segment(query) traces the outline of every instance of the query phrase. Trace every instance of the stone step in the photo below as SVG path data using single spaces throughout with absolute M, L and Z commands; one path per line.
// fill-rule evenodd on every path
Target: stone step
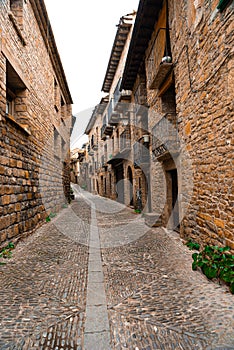
M 163 225 L 162 220 L 162 219 L 161 215 L 155 212 L 151 212 L 153 213 L 145 213 L 144 216 L 145 220 L 145 224 L 150 227 L 159 227 Z

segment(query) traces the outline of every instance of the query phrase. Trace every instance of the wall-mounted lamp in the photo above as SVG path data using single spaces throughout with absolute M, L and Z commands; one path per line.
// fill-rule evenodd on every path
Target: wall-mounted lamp
M 163 57 L 161 62 L 164 63 L 170 63 L 172 60 L 173 59 L 169 56 L 165 56 Z
M 143 135 L 144 144 L 145 143 L 149 143 L 150 139 L 150 136 L 147 134 Z
M 126 116 L 122 118 L 122 124 L 123 126 L 127 126 L 129 122 L 129 120 Z

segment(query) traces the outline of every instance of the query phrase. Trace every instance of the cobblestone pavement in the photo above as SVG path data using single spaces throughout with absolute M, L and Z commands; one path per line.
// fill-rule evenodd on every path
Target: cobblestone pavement
M 74 222 L 69 222 L 73 232 L 68 231 L 67 220 L 72 218 L 70 210 L 65 208 L 62 213 L 50 223 L 45 225 L 34 234 L 18 244 L 13 254 L 13 258 L 7 261 L 7 265 L 0 267 L 0 349 L 21 349 L 25 350 L 38 349 L 82 349 L 83 335 L 85 316 L 86 291 L 88 259 L 88 246 L 77 242 L 73 238 Z M 77 200 L 72 206 L 72 212 L 75 216 L 76 231 L 80 233 L 80 241 L 88 241 L 90 216 L 90 208 L 82 200 Z M 80 209 L 82 206 L 82 214 Z
M 144 225 L 141 215 L 134 214 L 132 210 L 112 201 L 82 192 L 69 208 L 65 209 L 55 218 L 32 235 L 19 243 L 13 253 L 13 258 L 9 260 L 5 266 L 0 266 L 0 350 L 74 350 L 85 349 L 84 343 L 85 327 L 93 329 L 86 324 L 88 267 L 92 265 L 93 277 L 96 270 L 90 255 L 88 244 L 93 223 L 91 216 L 90 200 L 97 209 L 95 219 L 98 224 L 99 242 L 99 252 L 101 248 L 102 265 L 111 340 L 111 345 L 107 344 L 102 347 L 93 345 L 88 350 L 120 349 L 149 350 L 153 349 L 200 350 L 223 350 L 234 349 L 234 296 L 229 293 L 227 288 L 208 281 L 201 273 L 191 271 L 191 251 L 184 245 L 177 234 L 161 228 L 150 229 Z M 89 283 L 95 285 L 89 278 Z M 101 321 L 103 315 L 98 315 Z

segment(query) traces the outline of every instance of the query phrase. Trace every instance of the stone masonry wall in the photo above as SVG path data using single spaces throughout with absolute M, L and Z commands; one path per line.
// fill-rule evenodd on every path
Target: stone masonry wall
M 63 94 L 49 55 L 49 47 L 44 42 L 30 2 L 17 0 L 19 15 L 14 8 L 10 12 L 10 1 L 2 1 L 0 11 L 0 124 L 0 142 L 1 146 L 0 161 L 0 244 L 5 241 L 16 238 L 33 230 L 52 211 L 57 211 L 65 201 L 63 187 L 68 191 L 69 183 L 69 144 L 71 121 L 71 107 Z M 8 61 L 27 88 L 21 98 L 19 91 L 15 100 L 15 109 L 12 119 L 6 115 L 6 69 Z M 59 90 L 64 102 L 55 109 L 55 89 Z M 55 129 L 59 138 L 56 141 L 60 148 L 55 148 Z
M 175 1 L 169 0 L 169 20 L 172 60 L 174 67 L 176 98 L 176 107 L 179 135 L 183 145 L 181 155 L 178 160 L 179 180 L 180 216 L 182 220 L 181 227 L 181 235 L 204 244 L 226 244 L 234 248 L 233 195 L 233 161 L 234 141 L 233 137 L 234 115 L 234 62 L 233 39 L 234 30 L 233 23 L 233 2 L 228 5 L 223 12 L 217 12 L 216 8 L 218 1 L 205 0 L 195 1 Z M 156 111 L 160 109 L 161 98 L 157 96 L 157 90 L 148 90 L 148 102 Z M 149 123 L 152 127 L 156 120 L 150 119 Z M 193 182 L 193 189 L 185 186 Z M 156 174 L 152 168 L 152 180 Z M 187 175 L 187 183 L 183 180 Z M 155 183 L 153 187 L 157 191 Z
M 176 87 L 176 99 L 180 134 L 187 146 L 193 164 L 194 182 L 193 195 L 188 212 L 185 216 L 183 223 L 183 235 L 188 236 L 205 244 L 215 244 L 219 242 L 230 245 L 234 249 L 233 194 L 233 151 L 234 141 L 233 137 L 234 115 L 233 91 L 234 79 L 234 62 L 233 39 L 234 32 L 233 21 L 233 5 L 228 6 L 222 13 L 215 14 L 215 7 L 219 1 L 189 1 L 195 9 L 192 19 L 187 14 L 191 13 L 184 3 L 182 13 L 187 15 L 191 22 L 182 21 L 183 16 L 171 12 L 170 21 L 173 28 L 172 33 L 172 43 L 173 61 L 178 62 L 175 67 Z M 174 18 L 184 23 L 177 25 Z M 182 45 L 181 41 L 188 44 L 188 48 Z M 187 77 L 190 73 L 191 84 Z M 181 27 L 180 33 L 175 29 Z

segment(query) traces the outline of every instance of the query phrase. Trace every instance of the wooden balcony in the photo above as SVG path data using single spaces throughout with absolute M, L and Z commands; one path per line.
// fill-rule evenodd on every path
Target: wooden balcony
M 94 151 L 92 149 L 90 143 L 87 148 L 88 154 L 88 155 L 93 156 L 94 155 Z
M 105 168 L 108 166 L 107 161 L 107 155 L 102 155 L 101 160 L 101 168 L 107 169 Z
M 90 175 L 94 175 L 94 169 L 92 165 L 90 165 L 89 168 L 89 173 Z
M 167 42 L 167 37 L 169 37 L 167 28 L 159 28 L 150 54 L 147 60 L 148 83 L 149 89 L 158 89 L 173 69 L 173 63 L 171 62 L 171 58 L 169 54 L 168 55 L 169 50 L 169 46 Z
M 169 74 L 171 71 L 173 67 L 173 64 L 164 62 L 165 63 L 161 63 L 157 68 L 154 75 L 153 76 L 149 85 L 149 88 L 152 89 L 158 89 L 165 79 Z
M 90 139 L 90 144 L 91 148 L 95 151 L 99 148 L 98 147 L 97 137 L 92 136 L 91 141 Z
M 108 122 L 111 126 L 116 125 L 119 123 L 120 117 L 120 113 L 114 109 L 114 99 L 111 99 L 108 105 L 107 112 L 107 114 Z
M 132 91 L 130 90 L 121 90 L 120 92 L 120 88 L 122 79 L 120 78 L 114 92 L 112 102 L 112 113 L 114 113 L 118 114 L 123 112 L 126 111 L 126 103 L 130 102 L 131 98 Z
M 153 140 L 152 143 L 152 151 L 154 156 L 159 160 L 167 158 L 171 156 L 177 156 L 180 151 L 179 134 L 178 136 L 177 120 L 176 115 L 171 113 L 166 113 L 162 118 L 152 129 Z
M 113 127 L 109 125 L 105 124 L 104 123 L 101 129 L 101 139 L 104 140 L 106 139 L 106 137 L 111 135 L 113 131 Z
M 121 154 L 129 152 L 131 149 L 131 143 L 130 134 L 130 130 L 129 126 L 126 126 L 126 128 L 122 133 L 120 136 L 120 152 Z
M 122 102 L 129 101 L 131 98 L 132 91 L 130 90 L 121 90 L 120 92 L 120 88 L 122 79 L 120 78 L 117 85 L 116 86 L 114 93 L 113 99 L 114 101 L 114 109 L 118 102 Z
M 141 167 L 148 166 L 150 161 L 150 155 L 149 151 L 148 146 L 144 145 L 143 141 L 142 139 L 137 142 L 135 142 L 133 146 L 134 158 L 134 166 L 137 167 Z

